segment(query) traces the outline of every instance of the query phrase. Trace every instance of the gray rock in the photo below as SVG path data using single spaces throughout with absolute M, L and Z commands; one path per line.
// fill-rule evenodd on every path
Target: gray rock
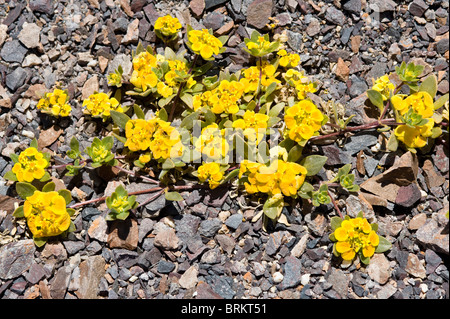
M 273 5 L 273 0 L 255 0 L 248 6 L 247 13 L 247 24 L 258 29 L 263 29 L 269 21 L 269 17 L 271 17 Z
M 201 236 L 209 237 L 213 237 L 221 227 L 222 223 L 219 218 L 213 218 L 215 219 L 211 219 L 205 220 L 201 222 L 199 232 Z
M 300 260 L 295 257 L 291 256 L 289 256 L 285 258 L 286 262 L 284 265 L 284 273 L 283 271 L 284 276 L 283 280 L 280 285 L 282 290 L 290 288 L 295 287 L 300 283 L 301 279 L 301 273 L 302 265 Z
M 55 275 L 51 281 L 50 284 L 50 294 L 53 300 L 54 299 L 64 299 L 68 286 L 69 286 L 70 278 L 72 271 L 71 267 L 70 266 L 66 266 L 58 269 Z
M 226 20 L 226 16 L 224 14 L 217 12 L 214 11 L 209 13 L 203 18 L 203 24 L 206 28 L 211 29 L 214 31 L 219 29 L 219 28 L 223 26 Z
M 37 25 L 34 23 L 29 23 L 25 22 L 22 27 L 22 29 L 18 36 L 19 40 L 28 48 L 30 49 L 38 47 L 40 44 L 40 36 L 41 28 Z
M 420 243 L 426 247 L 431 249 L 437 252 L 443 253 L 449 255 L 449 237 L 448 230 L 446 231 L 444 226 L 442 226 L 437 222 L 435 218 L 431 218 L 420 228 L 416 232 L 417 239 Z
M 361 12 L 362 8 L 361 0 L 349 0 L 343 5 L 343 9 L 349 11 L 353 13 L 358 14 Z
M 388 299 L 395 294 L 397 290 L 394 286 L 390 284 L 387 284 L 381 288 L 382 289 L 378 291 L 377 296 L 378 299 Z
M 38 283 L 41 279 L 43 279 L 46 274 L 45 268 L 41 265 L 36 263 L 33 263 L 28 271 L 24 276 L 29 283 L 33 284 L 33 285 Z
M 214 276 L 211 281 L 211 287 L 214 291 L 216 293 L 225 299 L 232 299 L 236 294 L 236 293 L 233 289 L 233 280 L 231 277 L 225 276 Z
M 403 186 L 399 188 L 395 202 L 396 204 L 401 206 L 404 207 L 411 207 L 417 202 L 421 199 L 421 193 L 419 187 L 414 183 L 411 184 L 407 186 Z
M 139 225 L 139 232 L 138 236 L 139 242 L 142 242 L 147 235 L 148 234 L 153 230 L 153 227 L 155 223 L 154 221 L 148 218 L 146 218 L 142 220 Z
M 89 221 L 95 219 L 95 217 L 101 214 L 101 213 L 97 208 L 91 207 L 87 207 L 82 210 L 81 215 L 83 219 L 84 220 Z
M 360 135 L 355 135 L 350 137 L 348 143 L 346 143 L 344 147 L 346 151 L 347 151 L 352 155 L 356 154 L 358 152 L 376 144 L 378 139 L 378 136 L 374 134 L 358 134 Z
M 27 52 L 28 51 L 26 47 L 21 44 L 18 40 L 14 40 L 4 43 L 4 44 L 0 52 L 0 55 L 3 60 L 7 62 L 15 62 L 22 63 L 23 60 Z
M 449 38 L 445 38 L 441 40 L 436 44 L 436 49 L 439 54 L 443 54 L 447 51 L 449 50 Z
M 5 280 L 15 278 L 19 276 L 29 269 L 34 261 L 34 256 L 35 248 L 34 241 L 31 239 L 27 240 L 23 240 L 16 242 L 9 243 L 1 247 L 0 248 L 0 279 Z
M 348 288 L 350 280 L 348 276 L 342 270 L 333 268 L 327 279 L 328 282 L 332 284 L 332 286 L 333 290 L 337 292 L 340 296 L 342 298 L 346 298 L 348 292 Z
M 171 272 L 175 269 L 175 265 L 174 263 L 163 260 L 160 260 L 158 264 L 157 271 L 162 274 L 167 274 Z
M 408 9 L 411 14 L 418 17 L 422 16 L 424 12 L 428 9 L 428 5 L 422 0 L 414 0 L 411 4 L 410 2 Z
M 337 145 L 324 145 L 326 146 L 322 146 L 323 155 L 328 157 L 326 164 L 331 166 L 351 163 L 351 159 L 352 159 L 349 153 L 348 152 L 344 152 L 341 148 L 336 146 Z
M 325 19 L 329 22 L 338 25 L 344 25 L 345 21 L 345 15 L 339 10 L 333 6 L 332 6 L 328 8 L 325 14 Z
M 229 1 L 230 0 L 205 0 L 205 10 L 207 10 L 214 7 L 221 5 Z
M 81 299 L 95 299 L 99 298 L 98 294 L 100 281 L 103 277 L 105 273 L 105 261 L 102 256 L 97 255 L 89 257 L 79 265 L 80 271 L 80 290 L 76 291 L 76 295 Z
M 223 234 L 217 234 L 215 238 L 221 247 L 226 253 L 230 255 L 233 251 L 235 246 L 235 240 L 230 236 Z
M 225 222 L 226 226 L 232 229 L 237 229 L 242 222 L 243 216 L 244 215 L 237 213 L 239 214 L 232 214 Z
M 394 1 L 390 0 L 371 0 L 369 6 L 374 12 L 381 13 L 391 11 L 395 11 L 395 9 L 397 6 L 397 5 Z
M 275 254 L 278 250 L 282 242 L 282 239 L 285 233 L 284 231 L 279 231 L 273 233 L 269 235 L 269 238 L 265 246 L 265 251 L 267 255 L 271 256 Z
M 39 12 L 44 13 L 48 15 L 52 15 L 53 13 L 53 0 L 30 0 L 29 6 L 32 11 L 35 12 Z

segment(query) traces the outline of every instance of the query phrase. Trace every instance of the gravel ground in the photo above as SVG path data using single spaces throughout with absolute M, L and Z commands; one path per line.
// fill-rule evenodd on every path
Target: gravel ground
M 13 218 L 14 187 L 0 177 L 0 296 L 4 299 L 87 299 L 96 298 L 119 299 L 417 299 L 449 299 L 449 239 L 447 218 L 449 183 L 448 144 L 438 139 L 429 154 L 419 154 L 417 160 L 400 150 L 394 153 L 379 152 L 380 142 L 371 131 L 349 137 L 343 149 L 338 143 L 314 146 L 312 151 L 328 156 L 327 170 L 352 162 L 357 184 L 366 183 L 362 190 L 370 192 L 370 184 L 388 169 L 397 170 L 398 176 L 416 169 L 413 186 L 400 188 L 404 197 L 389 201 L 389 194 L 369 198 L 341 193 L 338 203 L 343 213 L 351 215 L 361 210 L 379 224 L 380 231 L 393 245 L 390 251 L 374 256 L 369 267 L 357 261 L 344 267 L 332 253 L 329 218 L 335 215 L 333 205 L 307 208 L 306 203 L 294 202 L 287 208 L 290 227 L 280 224 L 263 231 L 261 221 L 250 221 L 262 208 L 235 189 L 195 190 L 183 193 L 184 201 L 173 203 L 161 196 L 125 222 L 105 222 L 106 205 L 86 206 L 75 216 L 76 231 L 64 239 L 51 241 L 41 248 L 36 248 L 22 220 Z M 321 85 L 316 94 L 325 101 L 334 100 L 344 105 L 346 115 L 356 114 L 351 124 L 363 124 L 370 116 L 364 110 L 365 92 L 373 84 L 371 79 L 392 71 L 402 61 L 414 61 L 425 66 L 424 75 L 434 72 L 438 78 L 438 96 L 448 93 L 448 65 L 449 53 L 448 0 L 381 1 L 363 0 L 310 1 L 302 0 L 198 0 L 186 1 L 118 0 L 48 0 L 0 1 L 0 176 L 12 169 L 11 153 L 26 149 L 33 138 L 38 139 L 40 147 L 63 155 L 69 148 L 68 143 L 74 135 L 84 149 L 102 130 L 102 124 L 82 115 L 81 105 L 84 98 L 96 90 L 108 92 L 106 75 L 121 64 L 126 72 L 131 70 L 131 53 L 139 43 L 155 45 L 156 37 L 152 26 L 157 17 L 170 13 L 186 25 L 211 28 L 219 35 L 230 35 L 226 50 L 215 62 L 221 66 L 229 65 L 232 72 L 248 64 L 248 57 L 240 50 L 244 39 L 255 29 L 261 30 L 274 16 L 278 21 L 275 34 L 287 30 L 289 48 L 301 54 L 301 67 Z M 56 170 L 53 179 L 71 191 L 75 202 L 100 197 L 122 179 L 129 192 L 148 188 L 148 184 L 110 169 L 99 169 L 71 178 Z M 37 112 L 36 107 L 39 94 L 52 89 L 57 82 L 69 90 L 73 112 L 72 118 L 55 121 Z M 326 178 L 326 171 L 321 171 L 318 178 Z

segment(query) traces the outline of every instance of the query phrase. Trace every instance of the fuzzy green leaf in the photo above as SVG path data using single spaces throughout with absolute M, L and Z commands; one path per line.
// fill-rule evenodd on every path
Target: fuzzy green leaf
M 392 245 L 385 237 L 379 235 L 379 245 L 376 247 L 375 252 L 378 253 L 382 253 L 386 251 L 391 249 Z
M 322 168 L 326 162 L 328 158 L 326 156 L 316 155 L 311 155 L 301 160 L 300 165 L 304 166 L 307 170 L 307 176 L 312 176 L 317 174 Z
M 166 200 L 171 201 L 180 201 L 184 200 L 182 196 L 177 192 L 166 192 L 165 195 Z
M 61 197 L 62 196 L 65 200 L 67 206 L 72 200 L 72 196 L 70 192 L 66 189 L 61 189 L 63 190 L 59 190 L 58 193 Z
M 130 119 L 130 117 L 123 113 L 112 110 L 110 111 L 111 117 L 116 125 L 123 129 L 125 129 L 126 124 Z
M 12 171 L 7 171 L 9 172 L 6 172 L 4 176 L 3 175 L 4 179 L 12 181 L 18 181 L 18 180 L 16 176 Z
M 371 89 L 367 91 L 367 93 L 368 97 L 372 104 L 376 106 L 382 111 L 384 106 L 382 94 L 380 92 Z
M 13 212 L 13 216 L 17 218 L 21 218 L 24 217 L 24 206 L 22 205 L 20 206 Z
M 339 217 L 335 216 L 330 219 L 330 224 L 333 231 L 334 231 L 338 228 L 339 228 L 343 220 Z
M 30 196 L 32 196 L 37 189 L 32 185 L 28 183 L 24 182 L 18 182 L 16 185 L 16 191 L 19 196 L 24 199 L 25 199 Z

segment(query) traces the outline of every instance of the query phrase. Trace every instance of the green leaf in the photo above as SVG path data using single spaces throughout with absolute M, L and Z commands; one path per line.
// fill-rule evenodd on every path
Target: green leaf
M 11 153 L 10 156 L 11 160 L 15 163 L 18 163 L 19 161 L 19 156 L 17 154 Z
M 71 150 L 72 150 L 77 153 L 81 152 L 79 150 L 79 142 L 77 138 L 73 137 L 72 138 L 70 142 L 70 146 Z
M 387 149 L 392 152 L 395 152 L 398 148 L 399 143 L 397 138 L 395 134 L 392 132 L 389 138 L 387 145 Z
M 123 129 L 125 129 L 126 124 L 130 119 L 130 117 L 123 113 L 112 110 L 110 111 L 111 117 L 116 125 Z
M 50 176 L 49 172 L 45 172 L 43 176 L 39 181 L 44 182 L 45 182 L 51 179 L 51 174 Z
M 317 174 L 322 168 L 326 162 L 328 158 L 326 156 L 316 155 L 311 155 L 301 160 L 300 165 L 304 166 L 307 170 L 307 176 L 312 176 Z
M 277 117 L 282 110 L 284 109 L 285 105 L 285 103 L 283 102 L 277 104 L 269 110 L 268 116 L 271 117 Z
M 423 91 L 429 93 L 433 99 L 436 95 L 437 91 L 437 79 L 435 75 L 433 74 L 429 76 L 421 83 L 421 84 L 419 87 L 419 91 Z
M 145 115 L 142 109 L 138 104 L 134 104 L 133 106 L 135 115 L 136 115 L 138 119 L 145 119 Z
M 434 103 L 434 109 L 436 110 L 443 106 L 449 99 L 449 93 L 446 94 L 442 96 L 436 101 Z
M 168 116 L 167 111 L 163 108 L 158 111 L 158 116 L 161 120 L 166 121 L 168 120 Z
M 34 244 L 38 247 L 41 247 L 46 244 L 46 243 L 48 239 L 47 237 L 43 237 L 39 238 L 34 237 L 33 240 L 34 240 Z
M 16 191 L 21 198 L 25 199 L 30 196 L 32 196 L 37 189 L 32 185 L 28 183 L 24 182 L 18 182 L 16 185 Z
M 371 227 L 374 232 L 377 232 L 378 230 L 378 224 L 374 223 L 373 224 L 372 222 Z
M 301 156 L 302 154 L 303 147 L 299 146 L 301 145 L 296 144 L 289 150 L 288 157 L 288 162 L 297 162 Z M 309 171 L 308 168 L 307 170 Z
M 9 172 L 6 172 L 4 176 L 3 175 L 4 179 L 12 181 L 18 181 L 18 180 L 16 176 L 12 171 L 7 171 Z
M 104 147 L 106 150 L 110 150 L 112 148 L 114 144 L 114 140 L 113 136 L 106 136 L 106 137 L 102 139 L 102 143 Z
M 13 216 L 17 218 L 21 218 L 24 217 L 24 206 L 22 205 L 20 206 L 13 212 Z
M 368 265 L 369 265 L 370 261 L 370 257 L 365 257 L 362 252 L 360 252 L 359 257 L 360 260 L 363 264 Z
M 231 171 L 231 172 L 227 174 L 223 180 L 222 179 L 221 184 L 225 183 L 237 176 L 238 176 L 240 169 L 238 168 Z
M 54 182 L 50 182 L 46 184 L 45 184 L 42 189 L 42 192 L 49 192 L 54 191 L 56 186 Z
M 434 138 L 432 139 L 439 137 L 442 133 L 442 129 L 439 127 L 434 127 L 434 129 L 433 127 L 431 131 L 432 133 L 431 138 Z
M 375 252 L 378 253 L 382 253 L 386 251 L 391 249 L 392 245 L 387 239 L 382 236 L 379 235 L 379 245 L 376 247 Z
M 118 186 L 117 186 L 114 192 L 115 193 L 119 196 L 121 197 L 125 197 L 128 196 L 128 193 L 125 188 L 121 185 L 120 185 Z
M 188 107 L 192 109 L 194 108 L 193 103 L 193 96 L 191 94 L 185 93 L 183 94 L 181 94 L 180 98 Z
M 298 195 L 303 198 L 308 199 L 309 199 L 312 197 L 312 193 L 314 189 L 314 188 L 311 184 L 307 182 L 303 182 L 303 183 L 298 192 Z
M 61 197 L 62 196 L 65 200 L 67 206 L 72 200 L 72 196 L 70 192 L 66 189 L 61 189 L 63 190 L 59 190 L 58 193 Z
M 367 94 L 369 99 L 373 105 L 377 106 L 380 110 L 383 110 L 384 106 L 382 94 L 379 92 L 375 90 L 369 89 L 371 90 L 367 90 Z
M 330 224 L 333 231 L 334 231 L 338 228 L 339 228 L 343 220 L 339 217 L 335 216 L 330 219 Z
M 183 199 L 183 197 L 177 192 L 165 192 L 165 196 L 166 200 L 171 201 L 182 201 Z
M 338 179 L 342 179 L 340 178 L 346 175 L 350 172 L 351 166 L 351 164 L 347 164 L 343 166 L 344 167 L 339 168 L 337 176 Z
M 66 210 L 70 217 L 71 216 L 72 217 L 74 215 L 75 211 L 75 209 L 71 208 L 67 208 Z
M 284 206 L 283 197 L 277 198 L 273 198 L 273 197 L 267 199 L 263 207 L 263 211 L 266 216 L 273 220 L 276 220 L 281 212 Z
M 34 147 L 34 148 L 38 149 L 38 143 L 35 137 L 31 142 L 30 145 L 30 147 Z

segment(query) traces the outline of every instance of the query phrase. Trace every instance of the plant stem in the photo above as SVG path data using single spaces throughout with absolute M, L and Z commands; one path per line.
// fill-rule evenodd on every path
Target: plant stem
M 168 122 L 171 122 L 173 118 L 175 111 L 177 105 L 180 98 L 181 92 L 184 87 L 186 82 L 182 82 L 179 87 L 177 94 L 172 105 L 172 106 L 169 117 L 168 118 Z M 194 59 L 192 65 L 189 70 L 187 74 L 189 75 L 191 74 L 196 63 L 198 59 L 199 54 L 195 54 Z
M 387 113 L 390 106 L 390 99 L 389 99 L 379 119 L 379 121 L 383 120 L 384 117 Z M 396 95 L 402 86 L 403 86 L 404 82 L 401 82 L 394 90 L 393 95 Z
M 142 179 L 151 183 L 159 185 L 160 182 L 150 178 L 146 176 L 138 175 L 134 172 L 123 168 L 119 166 L 113 166 L 117 169 L 130 175 L 132 175 L 136 177 L 140 177 Z
M 345 219 L 344 218 L 334 198 L 329 190 L 328 189 L 328 194 L 333 204 L 341 219 Z
M 310 138 L 310 141 L 315 141 L 324 139 L 336 136 L 342 135 L 346 133 L 356 131 L 369 129 L 376 128 L 383 125 L 404 125 L 404 123 L 399 123 L 395 122 L 395 119 L 384 119 L 382 120 L 378 121 L 373 121 L 369 123 L 358 126 L 353 127 L 349 127 L 345 129 L 332 133 L 324 135 L 316 136 Z
M 256 94 L 256 98 L 258 94 L 259 95 L 261 87 L 262 75 L 262 57 L 259 57 L 260 67 L 259 79 L 258 86 Z M 256 106 L 255 107 L 254 112 L 257 113 L 259 112 L 260 106 L 260 99 L 258 99 L 258 102 Z
M 75 164 L 73 162 L 71 163 L 64 164 L 58 165 L 54 165 L 47 168 L 49 169 L 61 169 L 66 167 L 70 165 L 71 165 Z M 80 165 L 87 163 L 85 164 L 92 162 L 92 159 L 88 158 L 88 159 L 83 160 L 79 162 L 79 166 Z M 123 156 L 116 156 L 113 158 L 118 159 L 123 159 L 127 156 L 121 155 Z
M 136 208 L 136 209 L 142 206 L 144 206 L 151 202 L 160 196 L 166 189 L 167 188 L 165 188 L 161 190 L 153 196 L 149 198 L 149 199 L 144 202 L 139 204 Z

